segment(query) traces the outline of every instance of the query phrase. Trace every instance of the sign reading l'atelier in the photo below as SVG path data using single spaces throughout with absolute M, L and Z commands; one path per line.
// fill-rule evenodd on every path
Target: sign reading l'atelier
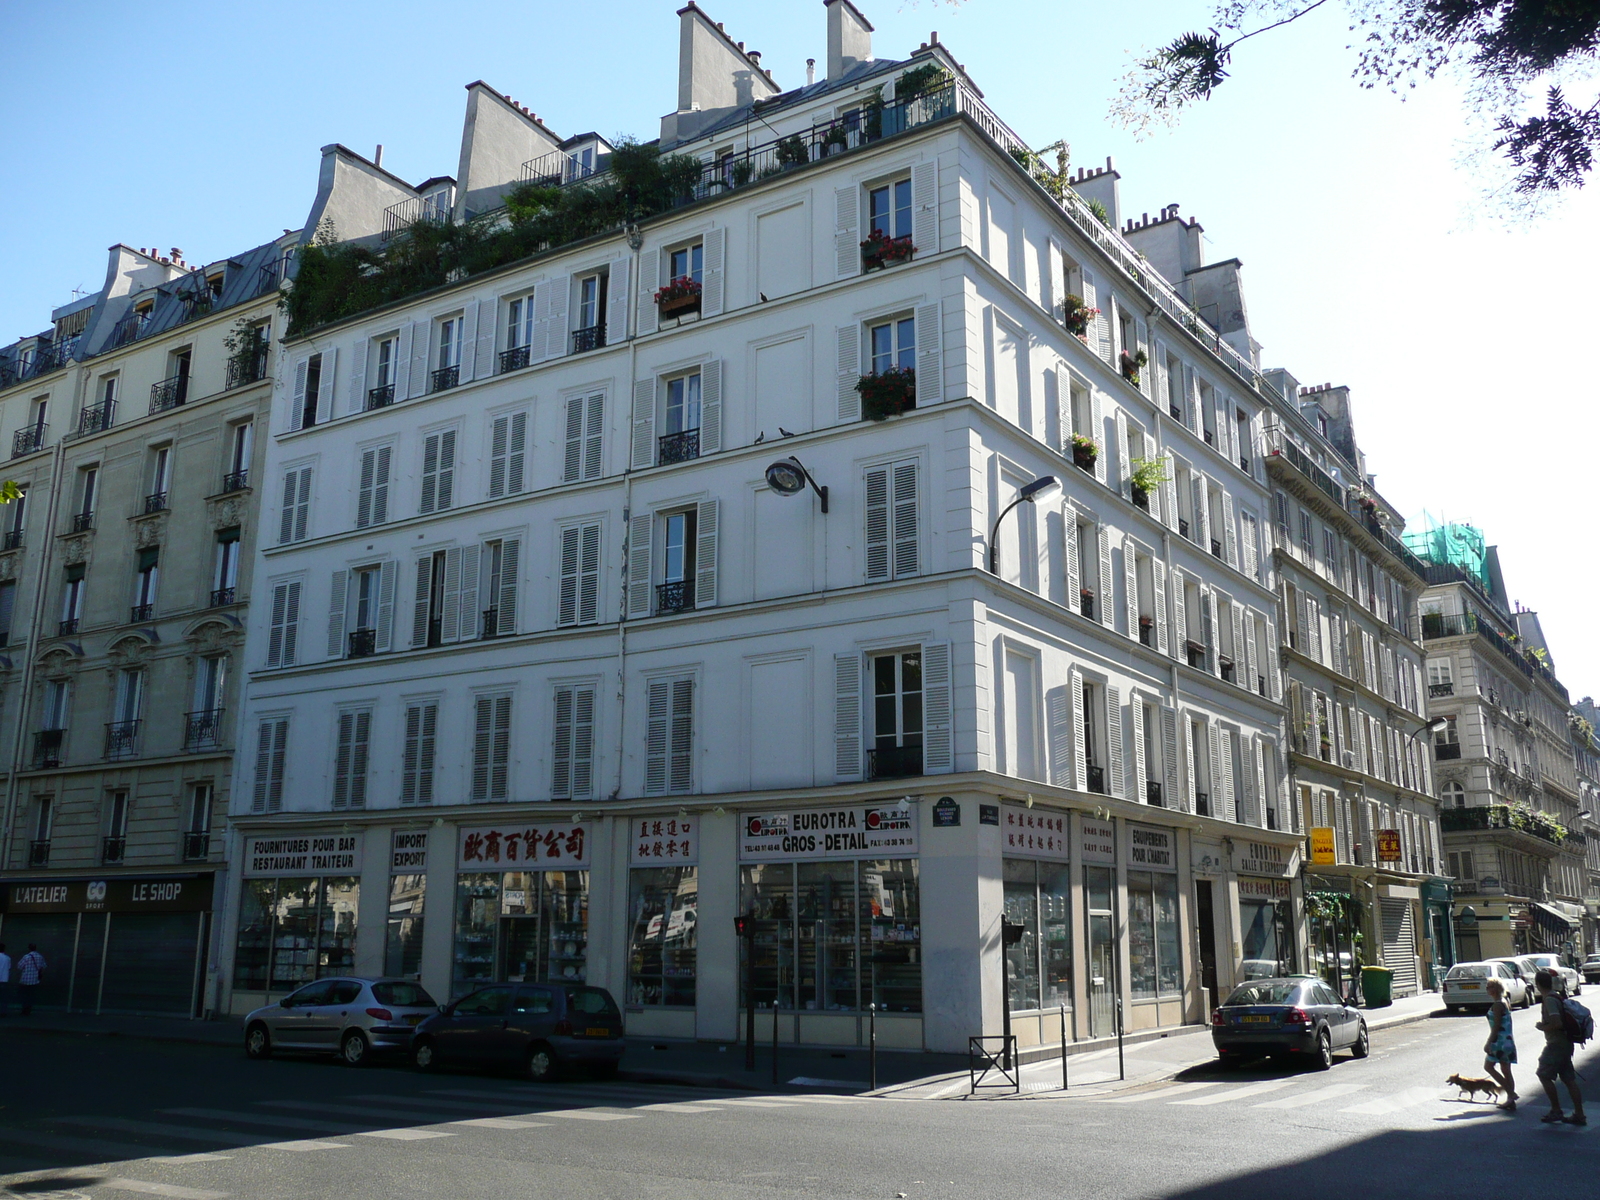
M 586 868 L 590 865 L 592 834 L 588 822 L 530 821 L 484 826 L 460 827 L 458 865 L 460 869 L 481 871 L 488 868 L 522 870 Z

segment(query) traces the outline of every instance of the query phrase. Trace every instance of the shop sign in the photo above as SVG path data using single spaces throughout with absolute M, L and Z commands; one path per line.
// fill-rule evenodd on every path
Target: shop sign
M 1002 851 L 1005 857 L 1044 859 L 1064 862 L 1070 859 L 1069 843 L 1067 832 L 1068 816 L 1063 812 L 1004 805 L 1002 815 Z
M 996 826 L 1000 825 L 1000 814 L 999 805 L 979 803 L 979 816 L 980 824 Z
M 212 900 L 214 876 L 207 874 L 181 877 L 131 877 L 95 879 L 30 881 L 8 881 L 0 889 L 0 906 L 7 914 L 101 912 L 196 912 L 210 910 Z
M 1115 864 L 1115 828 L 1111 822 L 1092 821 L 1085 819 L 1080 822 L 1080 837 L 1081 861 L 1085 863 L 1104 864 Z
M 526 821 L 488 826 L 460 827 L 458 867 L 463 870 L 483 870 L 490 867 L 516 870 L 583 869 L 589 866 L 591 834 L 587 823 Z
M 631 820 L 630 861 L 633 865 L 649 865 L 668 864 L 695 865 L 698 861 L 697 818 L 659 818 L 647 817 Z
M 1126 828 L 1127 840 L 1127 864 L 1131 869 L 1172 871 L 1177 870 L 1173 839 L 1174 830 L 1133 824 L 1128 824 Z
M 408 874 L 424 872 L 426 868 L 428 834 L 426 830 L 397 830 L 392 832 L 391 874 Z
M 294 834 L 251 837 L 246 840 L 243 875 L 247 877 L 313 875 L 358 875 L 362 871 L 363 834 Z
M 741 834 L 740 857 L 742 861 L 775 861 L 915 856 L 918 852 L 918 816 L 915 804 L 903 809 L 897 805 L 888 807 L 808 808 L 768 814 L 743 814 Z
M 1336 863 L 1335 842 L 1335 831 L 1333 827 L 1312 827 L 1310 831 L 1311 851 L 1311 860 L 1314 865 L 1330 865 Z
M 959 804 L 951 797 L 941 797 L 934 805 L 932 810 L 933 822 L 934 827 L 959 827 L 961 814 Z
M 1288 876 L 1292 874 L 1293 853 L 1281 846 L 1267 843 L 1245 842 L 1241 856 L 1236 857 L 1235 868 L 1239 873 L 1260 876 Z
M 1402 858 L 1401 840 L 1399 831 L 1395 829 L 1379 829 L 1377 835 L 1378 861 L 1383 862 L 1399 862 Z
M 1272 901 L 1286 900 L 1290 898 L 1290 885 L 1287 879 L 1248 878 L 1241 876 L 1238 880 L 1239 897 L 1241 901 L 1249 900 Z

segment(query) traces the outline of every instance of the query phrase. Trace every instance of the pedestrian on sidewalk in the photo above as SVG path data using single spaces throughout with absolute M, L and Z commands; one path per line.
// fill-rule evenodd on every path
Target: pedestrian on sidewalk
M 1518 1094 L 1513 1083 L 1511 1067 L 1518 1059 L 1513 1034 L 1511 1012 L 1504 999 L 1504 986 L 1497 978 L 1487 982 L 1487 992 L 1493 1002 L 1488 1013 L 1490 1033 L 1484 1048 L 1486 1072 L 1504 1089 L 1505 1099 L 1499 1106 L 1509 1112 L 1516 1112 Z
M 31 1015 L 35 996 L 47 966 L 45 959 L 38 951 L 36 944 L 30 943 L 27 952 L 16 964 L 17 979 L 21 1016 Z
M 1541 1054 L 1536 1073 L 1550 1102 L 1551 1111 L 1540 1120 L 1547 1124 L 1564 1123 L 1580 1126 L 1586 1125 L 1582 1094 L 1577 1084 L 1573 1060 L 1574 1046 L 1567 1033 L 1563 1013 L 1563 998 L 1560 993 L 1557 977 L 1550 970 L 1542 969 L 1535 974 L 1535 985 L 1540 997 L 1540 1019 L 1536 1027 L 1545 1033 L 1546 1045 Z M 1564 1082 L 1572 1103 L 1572 1115 L 1564 1115 L 1555 1082 L 1557 1078 Z
M 0 942 L 0 1018 L 7 1017 L 10 1008 L 12 984 L 11 980 L 12 972 L 12 960 L 5 950 L 5 943 Z

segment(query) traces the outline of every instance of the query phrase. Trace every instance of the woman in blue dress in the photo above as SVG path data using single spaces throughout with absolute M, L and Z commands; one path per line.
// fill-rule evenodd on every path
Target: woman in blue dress
M 1518 1059 L 1513 1034 L 1511 1013 L 1505 1001 L 1503 984 L 1498 980 L 1492 979 L 1487 982 L 1487 990 L 1493 1002 L 1487 1014 L 1491 1032 L 1485 1046 L 1485 1069 L 1503 1088 L 1506 1098 L 1499 1106 L 1509 1112 L 1515 1112 L 1518 1095 L 1513 1082 L 1511 1067 Z

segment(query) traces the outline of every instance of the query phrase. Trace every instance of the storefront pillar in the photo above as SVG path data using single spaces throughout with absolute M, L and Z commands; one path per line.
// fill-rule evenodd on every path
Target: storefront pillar
M 437 819 L 429 827 L 426 866 L 426 887 L 423 899 L 423 924 L 421 970 L 421 986 L 442 1003 L 452 997 L 452 959 L 456 882 L 456 837 L 454 828 Z
M 380 976 L 386 973 L 385 952 L 390 880 L 391 834 L 389 827 L 367 827 L 355 833 L 365 841 L 358 907 L 357 928 L 368 936 L 358 936 L 354 956 L 354 973 L 365 976 Z
M 740 880 L 738 863 L 739 815 L 725 812 L 700 814 L 701 850 L 698 901 L 698 944 L 696 1034 L 699 1039 L 732 1041 L 742 1038 L 740 969 L 741 953 L 733 919 L 740 914 Z
M 921 888 L 924 1015 L 924 1048 L 947 1053 L 966 1053 L 970 1036 L 1000 1032 L 1003 1019 L 1003 951 L 999 932 L 1005 906 L 1001 878 L 1002 831 L 999 822 L 1000 798 L 977 793 L 952 797 L 958 806 L 960 825 L 934 827 L 934 804 L 921 804 Z

